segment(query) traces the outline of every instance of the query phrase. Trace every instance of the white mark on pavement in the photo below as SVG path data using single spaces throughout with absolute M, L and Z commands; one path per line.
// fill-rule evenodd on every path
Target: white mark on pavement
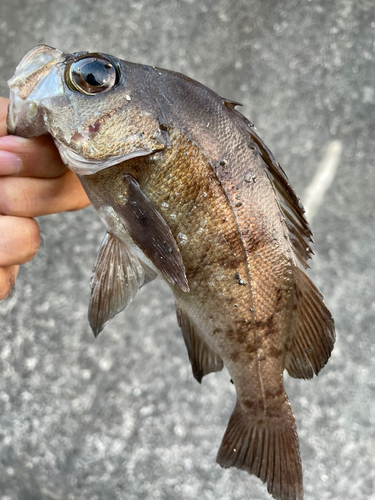
M 311 222 L 322 204 L 325 193 L 333 182 L 341 155 L 342 149 L 342 145 L 341 141 L 335 140 L 329 143 L 326 153 L 319 166 L 318 167 L 314 177 L 305 190 L 303 196 L 303 204 L 306 211 L 307 219 Z

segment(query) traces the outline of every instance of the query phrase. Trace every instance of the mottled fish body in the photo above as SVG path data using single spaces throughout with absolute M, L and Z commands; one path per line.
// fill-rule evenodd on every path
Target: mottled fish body
M 108 229 L 94 268 L 89 316 L 95 336 L 113 316 L 126 307 L 141 286 L 159 275 L 168 282 L 175 296 L 178 321 L 183 333 L 194 375 L 199 382 L 205 374 L 227 367 L 236 388 L 237 402 L 216 459 L 224 467 L 235 466 L 254 474 L 267 483 L 268 491 L 279 500 L 303 499 L 302 474 L 295 421 L 283 384 L 284 368 L 294 377 L 309 378 L 318 373 L 328 360 L 335 340 L 333 320 L 320 294 L 305 273 L 310 254 L 311 232 L 304 216 L 304 210 L 281 168 L 248 121 L 235 108 L 237 103 L 222 98 L 204 86 L 178 73 L 122 61 L 111 56 L 85 53 L 66 54 L 44 45 L 31 50 L 21 62 L 9 84 L 12 92 L 7 125 L 10 132 L 27 137 L 50 133 L 68 167 L 77 173 L 94 207 Z

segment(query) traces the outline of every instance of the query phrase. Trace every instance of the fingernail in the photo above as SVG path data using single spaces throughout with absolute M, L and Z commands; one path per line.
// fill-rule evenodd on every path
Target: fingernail
M 14 154 L 7 151 L 0 151 L 0 176 L 10 175 L 17 174 L 21 169 L 22 164 L 20 159 Z

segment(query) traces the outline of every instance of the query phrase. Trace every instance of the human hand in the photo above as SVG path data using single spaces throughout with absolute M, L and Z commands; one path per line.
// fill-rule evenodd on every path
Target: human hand
M 7 136 L 6 117 L 7 113 L 8 99 L 0 97 L 0 301 L 8 296 L 15 282 L 20 265 L 26 263 L 34 257 L 39 249 L 40 241 L 39 227 L 34 217 L 65 211 L 71 211 L 81 209 L 91 204 L 76 175 L 63 164 L 51 137 L 45 136 L 29 139 L 13 136 Z

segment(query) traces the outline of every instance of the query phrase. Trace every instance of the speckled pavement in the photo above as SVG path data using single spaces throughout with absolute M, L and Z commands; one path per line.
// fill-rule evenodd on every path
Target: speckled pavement
M 331 141 L 340 140 L 343 148 L 337 172 L 314 219 L 315 256 L 310 274 L 323 292 L 336 320 L 338 339 L 331 359 L 318 378 L 308 381 L 286 378 L 287 391 L 294 409 L 300 437 L 306 500 L 375 500 L 375 342 L 375 223 L 374 219 L 375 167 L 375 10 L 373 0 L 287 0 L 179 0 L 102 0 L 50 1 L 2 0 L 0 10 L 0 95 L 8 96 L 6 82 L 27 50 L 43 42 L 65 51 L 94 50 L 111 53 L 127 60 L 159 66 L 186 73 L 226 97 L 244 103 L 242 111 L 254 124 L 283 167 L 300 197 L 310 183 Z M 36 259 L 22 268 L 14 295 L 0 305 L 0 500 L 265 500 L 270 498 L 260 480 L 236 469 L 222 470 L 214 460 L 236 398 L 227 371 L 206 376 L 201 386 L 193 379 L 183 341 L 176 322 L 172 294 L 160 279 L 146 286 L 125 313 L 121 313 L 95 340 L 87 323 L 90 272 L 105 229 L 91 208 L 77 213 L 66 213 L 39 219 L 44 243 Z

